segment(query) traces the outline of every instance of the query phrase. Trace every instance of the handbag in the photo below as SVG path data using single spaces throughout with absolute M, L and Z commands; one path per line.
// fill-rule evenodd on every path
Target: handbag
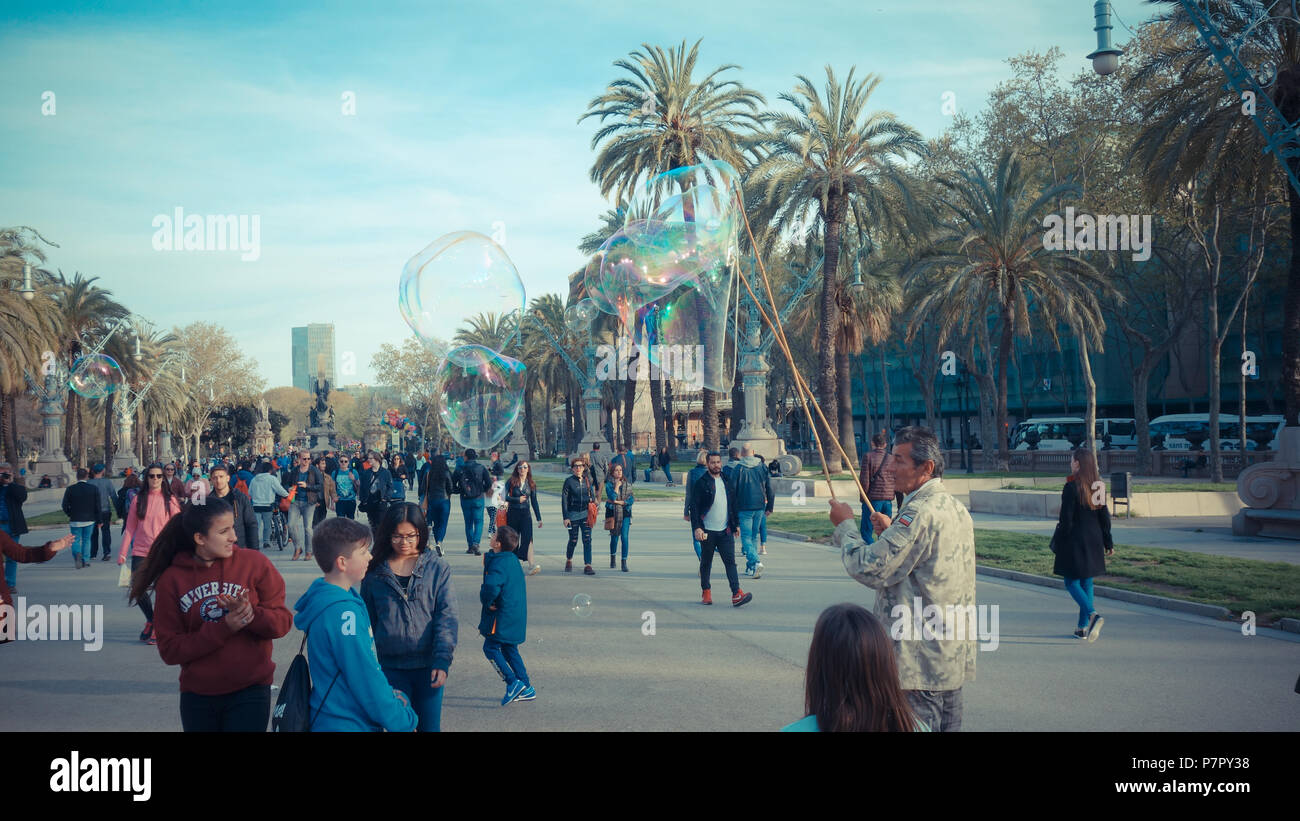
M 597 519 L 597 505 L 594 501 L 588 503 L 587 525 L 589 528 L 594 526 Z
M 606 516 L 604 522 L 604 529 L 607 531 L 615 531 L 615 516 Z
M 495 518 L 495 523 L 498 528 L 507 526 L 507 508 L 503 506 L 502 507 L 498 507 Z
M 279 511 L 287 514 L 295 497 L 298 488 L 295 484 L 290 490 L 288 495 L 279 500 Z

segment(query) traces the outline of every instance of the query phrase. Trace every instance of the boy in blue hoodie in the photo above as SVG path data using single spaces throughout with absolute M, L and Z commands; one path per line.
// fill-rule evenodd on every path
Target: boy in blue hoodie
M 516 700 L 532 700 L 537 697 L 517 648 L 525 639 L 527 619 L 526 585 L 522 569 L 513 552 L 520 542 L 518 532 L 508 526 L 500 526 L 497 531 L 489 553 L 484 556 L 484 579 L 480 590 L 481 612 L 479 631 L 485 638 L 483 652 L 507 685 L 501 704 L 505 706 Z
M 315 581 L 295 604 L 295 625 L 306 633 L 313 684 L 310 706 L 313 731 L 378 731 L 412 732 L 417 728 L 418 718 L 402 692 L 391 687 L 377 660 L 366 604 L 353 589 L 364 579 L 370 561 L 371 529 L 351 519 L 338 517 L 325 520 L 312 531 L 314 556 L 325 575 Z

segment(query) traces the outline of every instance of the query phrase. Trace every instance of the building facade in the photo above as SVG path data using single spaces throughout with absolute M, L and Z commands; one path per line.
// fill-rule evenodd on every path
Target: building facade
M 310 393 L 313 389 L 313 380 L 322 372 L 330 383 L 332 388 L 337 385 L 335 365 L 335 332 L 333 323 L 314 323 L 306 326 L 291 328 L 292 385 Z

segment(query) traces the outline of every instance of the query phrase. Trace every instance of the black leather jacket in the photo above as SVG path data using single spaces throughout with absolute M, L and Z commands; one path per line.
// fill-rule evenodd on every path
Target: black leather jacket
M 585 477 L 581 480 L 571 474 L 565 481 L 562 488 L 562 518 L 572 520 L 579 518 L 576 514 L 580 512 L 582 521 L 586 522 L 588 503 L 596 500 Z

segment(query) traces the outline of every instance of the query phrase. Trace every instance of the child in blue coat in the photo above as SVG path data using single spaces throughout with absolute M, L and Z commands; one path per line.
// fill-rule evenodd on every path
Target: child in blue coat
M 517 647 L 525 640 L 527 621 L 527 606 L 525 578 L 514 551 L 519 541 L 519 534 L 510 526 L 501 526 L 491 544 L 492 551 L 484 556 L 484 578 L 480 592 L 482 608 L 478 632 L 485 637 L 484 653 L 508 687 L 501 703 L 504 707 L 516 700 L 526 701 L 537 698 Z

